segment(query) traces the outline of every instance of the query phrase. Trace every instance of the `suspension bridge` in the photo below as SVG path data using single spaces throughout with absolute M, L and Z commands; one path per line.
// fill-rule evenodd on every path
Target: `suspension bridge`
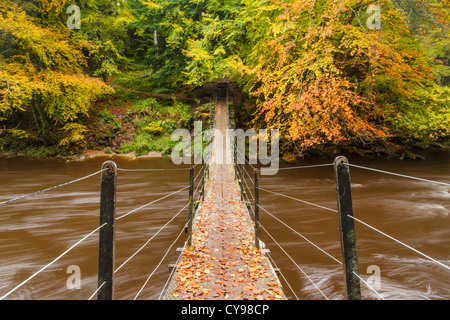
M 279 250 L 284 253 L 293 264 L 324 299 L 329 299 L 318 284 L 284 248 L 259 220 L 260 212 L 269 215 L 310 245 L 342 267 L 346 299 L 362 299 L 361 286 L 367 287 L 380 299 L 385 299 L 371 283 L 359 274 L 354 223 L 359 224 L 386 237 L 399 245 L 409 249 L 417 255 L 449 272 L 450 266 L 390 235 L 358 218 L 353 214 L 349 171 L 351 167 L 394 176 L 400 179 L 408 179 L 449 187 L 450 183 L 430 180 L 349 163 L 345 157 L 337 157 L 333 163 L 300 166 L 284 167 L 277 170 L 303 170 L 320 167 L 334 167 L 336 190 L 337 208 L 331 208 L 260 186 L 257 169 L 245 159 L 246 164 L 220 164 L 213 160 L 219 152 L 231 157 L 231 152 L 225 144 L 213 143 L 210 161 L 187 168 L 157 169 L 132 169 L 118 168 L 113 161 L 106 161 L 99 171 L 65 183 L 0 202 L 0 207 L 31 197 L 36 197 L 43 193 L 101 175 L 100 223 L 58 256 L 31 274 L 23 281 L 0 291 L 0 300 L 11 298 L 18 291 L 90 237 L 98 234 L 99 242 L 97 288 L 87 299 L 109 300 L 114 299 L 114 284 L 115 274 L 144 249 L 176 218 L 187 212 L 186 223 L 157 265 L 136 293 L 134 299 L 139 299 L 155 273 L 161 267 L 169 267 L 169 275 L 157 299 L 166 300 L 196 299 L 217 300 L 285 300 L 287 288 L 298 299 L 296 292 L 283 274 L 283 266 L 278 267 L 270 252 L 260 238 L 260 232 L 264 233 Z M 302 203 L 337 215 L 342 256 L 338 258 L 332 255 L 265 208 L 259 204 L 260 192 Z M 189 182 L 184 187 L 116 216 L 116 201 L 121 201 L 116 196 L 117 173 L 126 171 L 143 172 L 155 170 L 178 170 L 189 174 Z M 179 197 L 188 192 L 188 202 L 121 264 L 116 264 L 115 253 L 115 223 L 139 211 L 143 211 L 155 204 L 174 197 Z M 224 132 L 231 124 L 227 95 L 221 94 L 213 111 L 213 123 L 216 129 Z M 168 254 L 175 250 L 179 251 L 178 259 L 172 263 L 165 262 Z M 183 234 L 188 234 L 183 248 L 173 248 Z

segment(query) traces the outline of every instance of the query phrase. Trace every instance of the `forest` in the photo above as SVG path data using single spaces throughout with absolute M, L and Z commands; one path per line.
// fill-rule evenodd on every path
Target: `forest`
M 230 100 L 235 112 L 237 127 L 280 129 L 280 150 L 285 161 L 308 155 L 321 155 L 342 151 L 364 155 L 377 154 L 390 155 L 407 148 L 449 148 L 450 130 L 450 0 L 104 0 L 3 0 L 0 4 L 0 152 L 9 155 L 49 156 L 79 154 L 87 150 L 103 150 L 107 153 L 143 155 L 153 151 L 168 154 L 175 143 L 169 137 L 176 128 L 192 129 L 194 120 L 209 121 L 212 88 L 219 79 L 228 79 L 232 88 Z

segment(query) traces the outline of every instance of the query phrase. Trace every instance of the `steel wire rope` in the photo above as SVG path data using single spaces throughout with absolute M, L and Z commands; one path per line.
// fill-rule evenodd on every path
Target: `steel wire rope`
M 262 206 L 258 205 L 259 209 L 260 208 L 267 213 L 294 232 L 296 233 L 308 242 L 324 253 L 337 262 L 341 265 L 342 265 L 342 262 L 337 259 L 329 254 L 324 250 L 319 247 L 313 243 L 305 237 L 276 217 L 269 212 L 264 208 Z M 358 275 L 353 271 L 352 272 L 359 278 L 373 291 L 384 300 L 384 298 L 371 286 L 364 280 Z
M 177 259 L 175 265 L 170 274 L 167 280 L 166 281 L 164 286 L 162 290 L 161 289 L 160 297 L 159 295 L 158 300 L 160 300 L 170 280 L 171 280 L 174 273 L 176 269 L 176 267 L 181 259 L 181 258 L 183 255 L 184 254 L 180 254 Z M 187 241 L 186 241 L 182 248 L 184 253 L 184 251 L 186 247 Z M 190 220 L 188 220 L 184 227 L 185 229 L 188 225 Z M 188 236 L 188 240 L 190 237 L 191 236 Z
M 130 172 L 140 172 L 159 171 L 187 171 L 191 168 L 189 167 L 185 167 L 187 168 L 158 168 L 140 169 L 133 169 L 117 168 L 117 171 Z
M 297 169 L 312 168 L 321 167 L 332 166 L 335 164 L 331 163 L 327 163 L 325 164 L 307 165 L 302 166 L 286 167 L 279 168 L 275 169 L 268 168 L 264 168 L 264 170 L 269 171 L 273 171 Z M 241 156 L 243 156 L 244 160 L 254 169 L 255 169 L 255 167 L 251 165 L 247 159 L 242 154 L 238 149 L 237 150 Z M 250 178 L 251 180 L 251 177 L 247 171 L 245 170 L 248 175 Z
M 432 183 L 437 184 L 448 186 L 450 186 L 450 183 L 448 183 L 436 181 L 420 178 L 412 176 L 401 174 L 391 172 L 377 169 L 366 167 L 348 163 L 346 165 L 354 167 L 372 171 L 378 172 L 391 175 L 397 176 L 410 179 L 416 180 L 424 182 Z
M 261 227 L 269 236 L 278 246 L 286 255 L 297 267 L 306 277 L 316 288 L 325 298 L 326 300 L 330 300 L 328 298 L 312 280 L 304 271 L 293 259 L 282 247 L 273 237 L 266 229 L 262 224 Z
M 243 176 L 242 172 L 238 169 L 237 171 L 238 177 L 241 181 L 245 181 L 244 182 L 247 187 L 247 189 L 252 196 L 252 200 L 255 200 L 255 198 L 254 198 L 249 185 L 247 184 L 246 180 Z M 242 185 L 244 189 L 245 191 L 245 187 L 246 186 Z M 247 199 L 248 201 L 248 198 Z
M 196 181 L 200 174 L 201 174 L 201 180 L 204 176 L 204 171 L 205 173 L 204 167 L 205 169 L 205 165 L 204 163 L 195 177 L 194 177 L 193 181 L 194 185 Z M 193 192 L 193 199 L 197 193 L 198 189 L 201 184 L 200 182 L 199 182 L 196 187 L 194 191 Z M 198 199 L 200 197 L 197 197 L 197 201 Z M 199 196 L 198 194 L 197 196 Z
M 366 223 L 359 219 L 349 215 L 346 215 L 349 217 L 374 230 L 375 231 L 391 239 L 417 253 L 428 259 L 433 262 L 449 270 L 450 270 L 450 267 L 436 260 L 416 249 L 385 233 Z M 276 194 L 295 200 L 309 204 L 318 207 L 331 211 L 338 213 L 337 212 L 337 210 L 335 210 L 318 205 L 311 203 L 305 201 L 281 194 L 268 190 L 261 188 L 259 188 L 259 189 Z
M 246 169 L 245 168 L 244 166 L 244 172 L 246 173 L 250 180 L 253 184 L 254 186 L 254 182 L 253 179 Z
M 73 245 L 68 249 L 61 254 L 56 258 L 29 277 L 18 285 L 2 296 L 1 295 L 0 300 L 2 300 L 6 297 L 28 282 L 43 271 L 52 265 L 64 256 L 74 248 L 76 247 L 93 234 L 99 230 L 106 225 L 107 225 L 106 221 L 105 223 L 95 229 L 85 236 L 80 240 Z
M 88 299 L 89 300 L 91 300 L 95 295 L 96 294 L 97 294 L 99 290 L 103 287 L 106 282 L 107 281 L 103 281 L 103 283 L 99 286 L 98 287 L 95 291 Z
M 249 174 L 245 168 L 245 166 L 243 166 L 243 170 L 247 175 L 250 180 L 253 184 L 254 186 L 254 181 L 250 174 Z M 246 181 L 247 179 L 244 174 L 245 173 L 241 173 L 241 177 L 243 181 L 244 181 L 247 186 L 247 187 L 250 191 L 250 188 Z M 254 201 L 254 198 L 253 199 Z
M 258 187 L 260 190 L 274 194 L 288 198 L 293 200 L 307 204 L 313 206 L 320 208 L 337 213 L 338 211 L 334 209 L 329 208 L 316 204 L 303 200 L 299 199 L 286 195 L 269 190 L 264 188 Z
M 242 154 L 239 150 L 239 148 L 236 148 L 236 151 L 239 152 L 239 153 L 243 158 L 245 160 L 244 164 L 246 161 L 250 166 L 251 167 L 255 170 L 256 168 L 251 164 L 250 163 L 246 158 L 245 155 Z
M 385 233 L 370 225 L 359 219 L 349 215 L 346 216 L 356 221 L 377 232 L 404 246 L 409 249 L 417 253 L 435 263 L 447 269 L 448 270 L 450 270 L 450 266 L 444 264 L 431 257 L 412 247 L 393 237 Z
M 352 273 L 360 279 L 367 287 L 373 291 L 383 300 L 385 300 L 383 296 L 380 295 L 382 294 L 380 294 L 367 282 L 359 275 L 353 270 L 352 269 Z
M 199 193 L 197 194 L 197 192 L 200 186 L 202 185 L 201 180 L 203 179 L 205 172 L 205 170 L 201 171 L 199 171 L 199 173 L 198 173 L 196 178 L 194 178 L 194 183 L 197 178 L 199 174 L 202 173 L 202 174 L 201 178 L 196 187 L 194 191 L 193 192 L 193 198 L 197 195 L 197 201 L 199 198 Z
M 274 169 L 266 168 L 265 170 L 269 171 L 272 170 L 278 170 L 276 171 L 283 170 L 299 169 L 310 168 L 323 167 L 328 166 L 332 166 L 335 164 L 331 163 L 327 163 L 329 164 L 323 164 L 309 165 L 299 166 L 289 167 L 285 167 Z
M 359 219 L 349 215 L 347 215 L 347 216 L 372 229 L 385 236 L 410 249 L 432 261 L 444 267 L 450 271 L 450 267 L 432 258 L 416 249 L 415 249 L 408 245 L 393 237 L 388 235 L 385 233 L 366 223 Z M 288 196 L 268 190 L 267 189 L 259 188 L 261 190 L 272 193 L 305 203 L 331 211 L 337 213 L 338 211 L 305 201 Z
M 245 177 L 242 176 L 242 172 L 241 174 L 238 170 L 238 177 L 240 177 L 242 182 L 243 180 L 246 186 L 247 186 L 247 190 L 248 190 L 251 196 L 251 199 L 254 200 L 255 200 L 255 199 L 248 184 L 247 183 Z M 243 187 L 245 191 L 245 186 L 243 186 Z
M 114 272 L 115 273 L 116 273 L 127 263 L 143 249 L 147 246 L 150 241 L 152 240 L 168 225 L 185 209 L 187 208 L 189 204 L 187 204 L 176 214 L 163 226 L 143 245 L 132 255 L 119 266 Z
M 35 192 L 17 197 L 12 199 L 1 202 L 0 201 L 0 205 L 2 205 L 10 203 L 19 200 L 42 193 L 48 191 L 65 186 L 84 180 L 88 178 L 96 175 L 106 170 L 108 170 L 108 168 L 104 168 L 96 172 L 80 178 L 61 184 Z
M 195 182 L 199 176 L 203 171 L 202 168 L 203 170 L 204 166 L 203 164 L 199 171 L 195 177 L 193 181 Z
M 253 213 L 253 216 L 255 216 L 255 212 L 253 206 L 252 208 L 251 203 L 247 195 L 247 192 L 245 192 L 244 195 L 246 199 L 243 199 L 250 204 L 250 208 Z M 249 215 L 251 219 L 250 213 L 249 211 Z M 245 186 L 244 189 L 245 191 Z
M 140 210 L 150 205 L 160 201 L 171 196 L 180 192 L 190 187 L 191 186 L 187 186 L 174 192 L 168 194 L 158 199 L 152 201 L 146 204 L 132 210 L 127 213 L 122 215 L 115 219 L 117 221 L 123 218 Z
M 260 205 L 257 206 L 260 208 L 272 217 L 288 228 L 295 233 L 300 236 L 306 241 L 331 258 L 336 262 L 341 265 L 342 265 L 342 262 L 324 250 L 315 244 L 310 240 L 294 229 L 278 218 L 272 214 L 263 207 Z
M 284 275 L 281 271 L 276 264 L 274 260 L 271 256 L 270 254 L 267 254 L 268 257 L 271 262 L 278 270 L 284 280 L 288 286 L 292 293 L 293 293 L 297 300 L 300 300 L 293 289 L 290 284 L 287 280 Z
M 163 257 L 153 271 L 149 276 L 142 287 L 141 288 L 134 298 L 135 301 L 139 295 L 143 290 L 147 284 L 150 279 L 156 271 L 160 266 L 172 248 L 178 240 L 184 231 L 184 229 L 187 225 L 186 223 L 184 227 L 183 227 L 175 240 L 170 246 L 166 252 Z

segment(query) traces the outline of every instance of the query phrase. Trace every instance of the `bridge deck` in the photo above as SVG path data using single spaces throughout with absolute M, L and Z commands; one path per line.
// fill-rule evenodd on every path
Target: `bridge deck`
M 285 299 L 279 280 L 267 256 L 254 248 L 254 225 L 246 207 L 240 198 L 239 184 L 235 178 L 234 166 L 229 164 L 215 164 L 213 159 L 210 170 L 209 180 L 206 181 L 204 201 L 199 205 L 193 224 L 192 235 L 192 247 L 185 251 L 175 268 L 167 290 L 164 295 L 164 299 L 228 299 L 232 300 L 255 299 Z M 222 131 L 224 138 L 227 125 L 226 105 L 218 101 L 216 109 L 216 128 Z M 218 154 L 214 143 L 212 159 Z M 229 152 L 223 142 L 223 150 L 229 157 Z

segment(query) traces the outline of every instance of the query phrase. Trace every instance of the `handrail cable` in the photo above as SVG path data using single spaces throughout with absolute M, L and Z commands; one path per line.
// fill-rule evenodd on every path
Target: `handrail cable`
M 205 167 L 204 166 L 203 164 L 202 166 L 197 174 L 194 179 L 194 181 L 196 181 L 198 177 L 204 170 L 201 170 Z
M 183 233 L 184 233 L 184 228 L 182 228 L 176 239 L 174 241 L 170 246 L 159 263 L 152 272 L 147 279 L 144 284 L 136 295 L 134 299 L 135 301 L 139 295 L 143 290 L 147 284 L 150 279 L 156 271 L 160 266 L 164 260 L 167 256 L 170 251 L 175 244 Z M 184 227 L 188 226 L 187 225 L 187 223 L 186 223 Z
M 377 169 L 361 166 L 349 163 L 348 164 L 348 165 L 354 167 L 368 170 L 378 172 L 387 174 L 415 180 L 426 182 L 443 185 L 448 186 L 450 186 L 450 183 L 448 183 L 436 181 L 420 178 L 406 175 L 395 173 Z
M 95 229 L 85 236 L 80 240 L 73 245 L 68 249 L 65 251 L 52 261 L 43 267 L 38 271 L 32 275 L 1 297 L 0 296 L 0 300 L 2 300 L 9 295 L 25 284 L 32 279 L 37 275 L 52 265 L 69 252 L 74 248 L 76 247 L 85 240 L 97 231 L 103 227 L 107 224 L 105 221 L 105 223 Z
M 176 267 L 181 259 L 181 258 L 183 255 L 184 254 L 180 254 L 177 259 L 175 265 L 175 266 L 172 270 L 167 280 L 166 281 L 164 286 L 158 298 L 158 300 L 160 300 L 170 280 L 171 280 L 174 273 L 177 267 Z M 186 247 L 187 241 L 186 241 L 183 247 L 183 253 Z M 184 227 L 185 229 L 188 225 L 190 220 L 188 220 Z M 190 237 L 191 236 L 188 236 L 188 240 Z M 173 244 L 172 245 L 173 247 Z
M 158 168 L 140 169 L 131 169 L 121 168 L 117 168 L 117 171 L 132 172 L 140 172 L 159 171 L 182 171 L 180 170 L 186 171 L 190 169 L 190 167 L 186 167 L 184 168 Z
M 330 300 L 328 298 L 320 289 L 312 280 L 303 270 L 293 259 L 281 246 L 272 236 L 265 228 L 263 225 L 260 225 L 261 227 L 270 237 L 278 246 L 287 256 L 297 267 L 307 278 L 317 289 L 325 298 L 326 300 Z
M 269 253 L 267 256 L 271 262 L 278 270 L 284 280 L 288 286 L 292 293 L 293 293 L 297 300 L 300 300 L 291 286 L 285 277 L 283 273 L 282 273 L 280 268 L 278 268 L 278 267 L 273 259 Z
M 289 196 L 279 193 L 266 189 L 259 187 L 258 188 L 258 189 L 271 193 L 278 195 L 294 200 L 317 207 L 330 211 L 338 213 L 337 212 L 339 211 L 329 208 L 316 204 L 303 200 L 299 199 Z
M 341 265 L 342 265 L 342 262 L 337 259 L 330 254 L 325 251 L 304 236 L 300 233 L 295 230 L 284 222 L 272 214 L 263 207 L 260 205 L 257 206 L 260 208 L 275 219 L 288 228 L 295 233 L 300 236 L 306 241 L 308 242 L 319 250 L 326 254 L 328 256 Z
M 300 169 L 308 168 L 312 168 L 329 166 L 333 166 L 335 164 L 331 163 L 327 163 L 328 164 L 326 164 L 306 165 L 302 166 L 284 167 L 276 168 L 273 169 L 269 168 L 264 168 L 266 171 L 275 170 L 279 171 L 280 170 Z
M 349 215 L 346 216 L 350 218 L 351 218 L 379 233 L 391 239 L 417 253 L 437 264 L 449 270 L 450 270 L 450 266 L 446 265 L 427 255 L 416 249 L 415 249 L 399 240 L 385 233 L 366 223 L 359 219 Z
M 380 294 L 367 282 L 358 274 L 353 270 L 352 269 L 352 273 L 358 277 L 367 287 L 373 291 L 383 300 L 385 300 L 383 296 L 380 295 L 382 294 Z
M 26 198 L 32 196 L 48 191 L 58 188 L 81 181 L 88 178 L 96 175 L 104 171 L 109 169 L 110 168 L 105 168 L 96 172 L 80 178 L 71 181 L 58 185 L 48 188 L 32 193 L 20 196 L 6 201 L 0 202 L 0 205 L 3 205 L 9 203 Z
M 201 172 L 203 173 L 201 178 L 196 187 L 193 193 L 193 198 L 194 198 L 196 194 L 198 197 L 197 198 L 198 201 L 199 197 L 199 193 L 197 194 L 197 192 L 200 186 L 202 185 L 201 180 L 202 179 L 203 179 L 205 173 L 204 169 L 203 171 L 198 172 L 200 173 Z M 194 180 L 195 182 L 196 177 Z
M 247 201 L 245 202 L 251 203 L 248 197 L 247 192 L 244 192 L 245 199 L 243 199 Z M 250 205 L 250 208 L 253 213 L 253 216 L 255 216 L 255 212 L 253 207 Z M 245 191 L 245 187 L 244 185 L 244 189 Z M 249 214 L 250 216 L 250 211 Z M 253 199 L 254 201 L 254 198 Z
M 185 209 L 186 209 L 189 204 L 187 204 L 176 214 L 163 226 L 143 245 L 132 255 L 119 266 L 114 272 L 115 273 L 117 272 L 127 263 L 135 256 L 152 240 L 169 224 Z
M 285 170 L 296 169 L 313 168 L 319 167 L 332 166 L 335 164 L 331 163 L 325 163 L 327 164 L 323 164 L 307 165 L 299 166 L 289 167 L 285 167 L 279 168 L 276 170 Z M 269 168 L 265 169 L 268 170 L 272 170 Z
M 242 182 L 243 180 L 245 184 L 252 200 L 256 200 L 255 199 L 247 182 L 246 181 L 245 177 L 243 177 L 241 171 L 240 173 L 238 169 L 238 178 L 239 176 Z M 245 191 L 245 186 L 243 186 L 244 188 Z
M 247 162 L 250 166 L 251 167 L 254 169 L 257 169 L 251 164 L 250 163 L 246 158 L 245 155 L 242 154 L 239 150 L 239 148 L 236 148 L 236 151 L 243 157 L 245 161 L 244 163 Z
M 265 168 L 263 169 L 267 171 L 272 170 L 278 170 L 276 171 L 283 170 L 297 169 L 312 168 L 329 166 L 333 166 L 335 164 L 331 163 L 327 163 L 325 164 L 307 165 L 302 166 L 286 167 L 279 168 L 275 169 L 267 168 Z M 239 150 L 240 149 L 236 149 L 237 151 L 252 168 L 255 169 L 255 167 L 249 163 L 249 162 L 242 154 Z
M 164 199 L 180 192 L 190 187 L 191 186 L 187 186 L 179 190 L 166 195 L 160 198 L 150 202 L 131 211 L 116 218 L 116 221 L 121 219 L 135 212 L 148 206 Z
M 349 215 L 346 215 L 349 217 L 363 224 L 372 229 L 404 246 L 410 249 L 436 263 L 450 270 L 450 267 L 432 258 L 416 249 L 413 248 L 400 241 L 373 227 L 364 222 L 359 219 Z M 335 210 L 328 208 L 315 204 L 307 202 L 303 200 L 298 199 L 278 193 L 259 187 L 259 189 L 268 192 L 280 195 L 281 196 L 312 205 L 318 207 L 337 213 L 337 210 Z
M 103 283 L 99 286 L 98 287 L 95 291 L 88 299 L 89 300 L 91 300 L 98 292 L 103 286 L 106 282 L 107 281 L 103 281 Z
M 253 179 L 246 169 L 245 168 L 244 166 L 244 172 L 246 173 L 250 180 L 253 184 L 254 186 L 254 182 Z

